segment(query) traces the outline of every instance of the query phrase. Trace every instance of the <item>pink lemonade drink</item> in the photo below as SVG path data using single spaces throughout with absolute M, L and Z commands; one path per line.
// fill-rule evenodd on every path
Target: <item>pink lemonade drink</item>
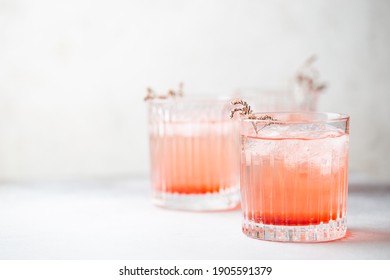
M 241 186 L 243 219 L 243 232 L 248 236 L 264 240 L 302 242 L 314 242 L 334 240 L 343 237 L 346 232 L 346 209 L 348 182 L 348 165 L 349 117 L 337 114 L 307 113 L 270 113 L 274 121 L 249 120 L 245 119 L 241 121 Z
M 203 100 L 182 97 L 169 100 L 153 100 L 149 102 L 150 153 L 151 167 L 151 176 L 154 204 L 168 208 L 187 210 L 219 210 L 235 208 L 239 205 L 240 198 L 239 189 L 239 158 L 238 129 L 237 122 L 230 120 L 228 116 L 230 107 L 228 100 Z

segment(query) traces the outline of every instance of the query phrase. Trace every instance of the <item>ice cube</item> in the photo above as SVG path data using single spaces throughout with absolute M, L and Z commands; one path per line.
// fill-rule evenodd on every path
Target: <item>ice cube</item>
M 271 124 L 264 126 L 258 125 L 258 137 L 275 138 L 296 138 L 311 139 L 315 139 L 340 136 L 344 134 L 344 132 L 338 128 L 328 124 L 320 123 L 309 123 L 305 124 Z

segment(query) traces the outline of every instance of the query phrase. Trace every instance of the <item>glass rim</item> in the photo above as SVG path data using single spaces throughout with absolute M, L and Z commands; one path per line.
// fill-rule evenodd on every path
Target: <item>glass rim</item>
M 287 112 L 256 112 L 252 114 L 255 116 L 266 116 L 275 117 L 276 119 L 270 121 L 274 121 L 279 124 L 297 124 L 318 123 L 325 123 L 343 121 L 347 121 L 351 118 L 349 115 L 341 113 L 325 112 L 315 112 L 295 111 Z M 276 116 L 281 115 L 287 116 L 290 115 L 308 116 L 308 118 L 302 118 L 298 120 L 278 120 Z M 245 122 L 252 123 L 250 122 L 261 123 L 269 123 L 270 119 L 261 120 L 257 119 L 250 119 L 246 117 L 241 118 L 241 122 Z M 317 116 L 324 116 L 327 118 L 319 119 L 314 117 Z
M 254 96 L 264 94 L 274 94 L 278 95 L 285 94 L 291 94 L 293 97 L 294 91 L 292 88 L 282 88 L 284 87 L 276 88 L 262 88 L 250 87 L 246 87 L 244 88 L 239 88 L 235 90 L 235 93 L 238 94 Z
M 163 98 L 156 98 L 145 101 L 148 103 L 163 104 L 185 103 L 190 102 L 200 103 L 205 102 L 222 102 L 220 103 L 226 102 L 227 105 L 231 105 L 230 103 L 232 99 L 233 100 L 232 96 L 226 95 L 208 95 L 202 94 L 204 95 L 191 95 L 179 96 Z

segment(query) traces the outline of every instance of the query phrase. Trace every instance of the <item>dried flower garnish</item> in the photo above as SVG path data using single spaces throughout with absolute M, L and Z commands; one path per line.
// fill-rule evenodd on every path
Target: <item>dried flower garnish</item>
M 326 89 L 327 88 L 327 84 L 319 81 L 319 73 L 317 69 L 313 66 L 314 62 L 318 59 L 316 55 L 312 55 L 312 56 L 308 58 L 298 71 L 295 77 L 298 86 L 307 94 L 316 94 L 320 93 Z
M 318 70 L 314 66 L 314 64 L 317 59 L 317 55 L 311 55 L 305 62 L 298 70 L 294 77 L 294 89 L 296 96 L 296 98 L 299 97 L 301 101 L 296 105 L 299 105 L 299 110 L 308 111 L 315 111 L 319 95 L 328 87 L 326 83 L 319 81 L 319 74 Z
M 147 101 L 153 99 L 166 99 L 172 97 L 179 97 L 183 96 L 183 83 L 180 83 L 179 86 L 178 90 L 169 90 L 166 95 L 161 95 L 157 94 L 154 90 L 149 87 L 147 89 L 147 94 L 144 98 L 144 101 Z
M 257 133 L 263 128 L 272 124 L 279 124 L 278 120 L 269 115 L 266 115 L 256 116 L 251 109 L 250 105 L 245 101 L 241 99 L 235 99 L 230 103 L 233 105 L 242 105 L 242 107 L 232 109 L 230 113 L 230 118 L 234 117 L 235 113 L 239 112 L 240 116 L 241 116 L 248 119 L 255 120 L 263 121 L 268 120 L 268 122 L 259 122 L 252 123 L 253 127 L 256 132 Z M 259 128 L 257 124 L 261 123 L 263 126 Z
M 240 111 L 240 115 L 249 117 L 253 115 L 253 113 L 248 103 L 244 101 L 241 99 L 235 99 L 231 101 L 232 106 L 233 105 L 242 105 L 242 107 L 240 108 L 235 108 L 231 110 L 230 114 L 230 118 L 233 118 L 235 113 Z

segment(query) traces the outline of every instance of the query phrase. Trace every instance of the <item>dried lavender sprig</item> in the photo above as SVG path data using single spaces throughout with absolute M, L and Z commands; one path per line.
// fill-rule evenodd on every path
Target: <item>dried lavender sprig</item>
M 241 99 L 235 99 L 230 103 L 233 105 L 242 105 L 242 107 L 238 108 L 236 108 L 232 109 L 230 114 L 230 118 L 233 118 L 235 113 L 238 112 L 240 112 L 240 115 L 243 116 L 249 116 L 253 115 L 253 113 L 249 104 Z
M 179 97 L 183 96 L 183 83 L 179 83 L 179 87 L 178 90 L 169 90 L 166 95 L 158 95 L 154 90 L 149 87 L 147 89 L 147 93 L 145 97 L 144 96 L 144 101 L 147 101 L 153 99 L 166 99 L 170 97 Z
M 242 105 L 242 107 L 238 108 L 233 108 L 230 113 L 230 118 L 233 118 L 235 113 L 240 112 L 240 116 L 244 116 L 249 119 L 254 120 L 269 120 L 269 122 L 265 123 L 263 127 L 260 130 L 267 126 L 272 125 L 270 124 L 275 124 L 279 123 L 278 120 L 269 115 L 265 115 L 259 116 L 254 115 L 249 104 L 241 99 L 236 99 L 231 102 L 232 105 Z M 257 123 L 252 123 L 253 127 L 257 134 L 259 131 L 258 126 L 257 128 Z
M 295 78 L 298 85 L 300 87 L 308 94 L 313 93 L 319 93 L 323 91 L 327 88 L 327 84 L 319 81 L 319 74 L 317 70 L 318 69 L 315 69 L 313 65 L 317 59 L 317 55 L 311 55 L 305 62 L 298 71 Z

